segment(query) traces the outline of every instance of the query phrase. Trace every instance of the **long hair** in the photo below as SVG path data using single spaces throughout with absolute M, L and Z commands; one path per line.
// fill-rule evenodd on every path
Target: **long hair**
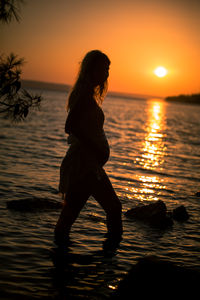
M 67 106 L 68 111 L 74 108 L 78 103 L 82 107 L 89 105 L 96 100 L 97 103 L 100 104 L 103 102 L 104 95 L 107 90 L 107 85 L 108 71 L 110 63 L 109 58 L 105 54 L 98 50 L 92 50 L 86 54 L 81 64 L 79 73 L 76 81 L 69 96 Z

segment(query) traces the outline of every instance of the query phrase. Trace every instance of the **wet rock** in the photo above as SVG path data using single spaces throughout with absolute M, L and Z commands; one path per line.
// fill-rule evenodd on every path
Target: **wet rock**
M 189 215 L 186 209 L 183 205 L 180 206 L 174 209 L 172 215 L 173 219 L 175 219 L 177 221 L 185 221 L 189 219 Z
M 41 211 L 52 210 L 56 210 L 62 207 L 62 203 L 55 201 L 47 199 L 35 198 L 31 199 L 16 200 L 8 201 L 7 204 L 7 208 L 11 210 L 19 211 L 24 212 L 32 212 Z
M 111 299 L 152 299 L 169 299 L 173 298 L 182 299 L 181 295 L 182 296 L 187 297 L 187 295 L 189 300 L 192 295 L 196 295 L 195 291 L 199 293 L 200 272 L 198 270 L 178 265 L 172 262 L 165 259 L 162 259 L 156 256 L 147 256 L 140 259 L 131 269 L 125 278 L 119 283 L 118 288 L 115 293 L 111 297 Z
M 156 227 L 163 228 L 170 226 L 174 223 L 173 222 L 172 218 L 167 214 L 167 209 L 165 204 L 163 201 L 159 200 L 154 203 L 147 205 L 138 206 L 129 210 L 125 213 L 126 216 L 130 218 L 142 221 L 147 222 L 151 225 Z

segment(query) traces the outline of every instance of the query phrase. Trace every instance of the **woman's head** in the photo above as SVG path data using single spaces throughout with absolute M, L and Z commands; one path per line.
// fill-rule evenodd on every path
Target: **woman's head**
M 81 65 L 79 76 L 80 77 L 84 80 L 88 81 L 88 83 L 92 85 L 93 88 L 100 86 L 100 87 L 104 85 L 104 84 L 107 80 L 109 73 L 108 73 L 110 62 L 109 58 L 103 53 L 98 50 L 94 50 L 87 53 L 82 62 Z
M 97 98 L 100 102 L 107 87 L 107 81 L 109 74 L 109 68 L 110 62 L 109 58 L 105 54 L 98 50 L 92 50 L 86 54 L 81 63 L 78 78 L 73 88 L 69 99 L 68 108 L 69 108 L 79 99 L 74 99 L 75 97 L 80 96 L 80 101 L 88 100 L 89 98 Z M 85 99 L 86 96 L 88 99 Z

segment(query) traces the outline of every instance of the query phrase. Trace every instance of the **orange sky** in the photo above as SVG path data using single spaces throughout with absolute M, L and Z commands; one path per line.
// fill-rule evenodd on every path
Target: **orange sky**
M 121 92 L 148 94 L 160 96 L 172 95 L 182 93 L 191 93 L 200 92 L 200 82 L 199 78 L 200 62 L 199 56 L 200 52 L 200 0 L 194 0 L 158 0 L 103 0 L 99 1 L 91 0 L 28 0 L 21 8 L 21 23 L 14 22 L 8 25 L 1 25 L 0 33 L 1 43 L 1 53 L 8 53 L 13 52 L 26 59 L 27 63 L 23 69 L 23 78 L 60 83 L 73 84 L 78 70 L 78 64 L 86 52 L 93 49 L 99 49 L 108 54 L 111 61 L 109 84 L 109 90 Z M 163 78 L 156 77 L 153 72 L 155 68 L 160 65 L 166 67 L 169 73 Z

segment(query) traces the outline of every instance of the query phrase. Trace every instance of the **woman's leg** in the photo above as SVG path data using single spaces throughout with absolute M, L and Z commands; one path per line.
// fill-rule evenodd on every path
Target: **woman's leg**
M 77 218 L 81 210 L 85 204 L 91 193 L 86 180 L 83 180 L 85 181 L 81 183 L 76 186 L 72 187 L 66 197 L 63 208 L 60 215 L 55 228 L 55 242 L 58 244 L 64 242 L 69 235 L 70 230 L 73 224 Z
M 110 181 L 107 175 L 103 169 L 102 171 L 102 175 L 100 179 L 95 181 L 93 185 L 92 192 L 92 196 L 95 198 L 105 211 L 107 216 L 107 221 L 108 237 L 112 238 L 113 239 L 120 240 L 123 232 L 122 221 L 121 216 L 122 206 L 120 201 L 114 190 Z
M 65 240 L 65 238 L 69 233 L 72 226 L 86 202 L 90 195 L 94 197 L 106 212 L 107 219 L 108 237 L 120 241 L 123 230 L 122 228 L 121 211 L 121 203 L 118 198 L 107 175 L 103 169 L 102 171 L 102 175 L 99 180 L 95 174 L 90 174 L 79 184 L 70 189 L 70 191 L 67 196 L 63 209 L 56 225 L 55 232 L 55 242 L 59 243 Z

